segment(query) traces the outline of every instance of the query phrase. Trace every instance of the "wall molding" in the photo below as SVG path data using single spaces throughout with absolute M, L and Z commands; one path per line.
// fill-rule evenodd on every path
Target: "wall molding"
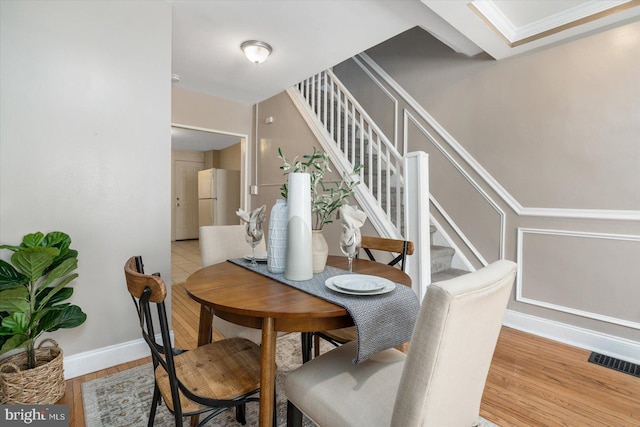
M 640 221 L 640 210 L 615 210 L 548 208 L 540 207 L 524 207 L 464 149 L 460 143 L 451 135 L 405 90 L 370 57 L 365 52 L 357 55 L 388 85 L 402 98 L 406 101 L 409 106 L 439 134 L 443 139 L 489 186 L 518 216 L 591 219 L 635 221 Z
M 393 142 L 396 150 L 401 151 L 398 148 L 398 101 L 393 95 L 374 75 L 361 61 L 355 56 L 351 58 L 380 89 L 394 104 L 394 129 Z M 402 151 L 403 155 L 407 153 L 407 147 L 405 143 Z
M 549 309 L 596 320 L 640 330 L 640 323 L 575 308 L 529 298 L 523 296 L 523 267 L 524 259 L 523 252 L 524 238 L 526 234 L 550 235 L 554 236 L 575 237 L 595 239 L 621 240 L 628 241 L 636 241 L 640 242 L 640 236 L 589 232 L 583 232 L 564 230 L 558 230 L 527 228 L 518 228 L 517 257 L 518 270 L 516 284 L 516 301 Z
M 587 329 L 518 312 L 511 310 L 507 310 L 503 324 L 508 327 L 566 344 L 624 360 L 633 363 L 640 364 L 640 342 L 635 341 Z
M 406 142 L 408 139 L 408 133 L 407 128 L 409 121 L 414 124 L 419 131 L 423 133 L 432 144 L 437 148 L 462 176 L 486 201 L 498 214 L 500 218 L 499 258 L 504 259 L 505 255 L 506 216 L 505 212 L 496 203 L 475 181 L 457 161 L 447 152 L 421 123 L 419 123 L 411 113 L 405 109 L 404 112 L 404 133 L 403 137 Z M 473 253 L 484 266 L 489 265 L 486 260 L 458 227 L 456 224 L 430 193 L 430 200 L 434 206 L 452 227 Z
M 129 362 L 150 356 L 150 350 L 146 342 L 141 338 L 135 340 L 100 348 L 69 356 L 63 356 L 64 374 L 65 380 L 112 367 L 120 364 Z M 172 345 L 174 341 L 174 334 L 172 330 L 170 334 Z M 156 341 L 161 343 L 161 336 L 157 333 Z
M 174 127 L 211 133 L 217 133 L 227 135 L 236 136 L 240 138 L 241 150 L 241 208 L 248 209 L 250 205 L 250 195 L 248 190 L 251 180 L 251 174 L 249 170 L 249 165 L 251 164 L 250 151 L 249 147 L 250 147 L 252 143 L 248 135 L 244 134 L 214 129 L 195 126 L 172 122 L 170 126 Z M 256 119 L 257 117 L 257 109 L 256 111 Z

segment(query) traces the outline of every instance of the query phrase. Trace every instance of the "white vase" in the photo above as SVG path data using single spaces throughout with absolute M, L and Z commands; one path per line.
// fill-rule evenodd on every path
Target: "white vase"
M 272 209 L 270 214 L 267 247 L 267 268 L 270 273 L 283 273 L 285 269 L 287 238 L 287 224 L 288 216 L 287 203 L 285 199 L 277 199 Z
M 312 230 L 312 249 L 313 269 L 313 273 L 319 273 L 323 271 L 325 267 L 328 256 L 329 251 L 327 242 L 323 235 L 322 230 Z
M 286 258 L 285 265 L 285 278 L 295 281 L 310 280 L 313 276 L 311 222 L 310 174 L 307 173 L 289 173 L 288 178 L 288 195 L 287 204 L 288 210 Z

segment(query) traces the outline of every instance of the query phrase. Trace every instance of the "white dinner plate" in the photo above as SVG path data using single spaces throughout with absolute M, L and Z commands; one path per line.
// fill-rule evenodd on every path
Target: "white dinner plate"
M 394 290 L 396 285 L 392 282 L 386 279 L 375 276 L 375 280 L 382 280 L 386 282 L 384 286 L 380 289 L 375 290 L 367 292 L 347 290 L 337 286 L 334 282 L 335 278 L 340 278 L 343 276 L 333 276 L 335 277 L 328 278 L 325 282 L 325 286 L 331 290 L 344 294 L 364 296 L 374 295 L 378 295 L 390 292 Z
M 376 276 L 357 274 L 350 274 L 333 277 L 333 284 L 337 287 L 344 290 L 353 292 L 366 293 L 374 292 L 382 289 L 390 282 L 387 280 Z
M 255 254 L 255 258 L 256 262 L 266 262 L 267 260 L 267 252 L 256 252 Z M 245 259 L 250 261 L 252 259 L 252 255 L 253 254 L 249 253 L 244 255 Z

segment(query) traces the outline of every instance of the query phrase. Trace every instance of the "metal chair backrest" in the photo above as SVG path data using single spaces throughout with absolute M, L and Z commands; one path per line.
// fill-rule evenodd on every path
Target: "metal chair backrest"
M 371 261 L 377 261 L 371 251 L 376 250 L 394 253 L 399 253 L 396 257 L 387 264 L 393 266 L 399 264 L 400 270 L 405 271 L 405 266 L 406 256 L 414 253 L 414 246 L 413 242 L 404 240 L 367 236 L 362 236 L 362 241 L 361 246 Z
M 180 397 L 178 392 L 180 385 L 176 375 L 174 360 L 174 353 L 171 342 L 165 303 L 166 295 L 166 286 L 162 278 L 158 275 L 145 275 L 141 256 L 134 256 L 129 259 L 125 265 L 125 274 L 128 290 L 134 300 L 138 314 L 140 326 L 143 338 L 151 350 L 154 371 L 160 364 L 168 374 L 171 391 L 174 411 L 176 414 L 181 413 Z M 151 313 L 150 303 L 156 303 L 162 343 L 156 343 L 154 323 Z

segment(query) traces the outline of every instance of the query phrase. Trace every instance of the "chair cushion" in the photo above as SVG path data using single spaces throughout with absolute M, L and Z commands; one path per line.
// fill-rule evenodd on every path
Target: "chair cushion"
M 393 408 L 406 355 L 395 349 L 386 350 L 357 365 L 351 363 L 355 356 L 357 343 L 351 342 L 326 353 L 301 366 L 287 375 L 285 386 L 286 397 L 317 424 L 323 426 L 361 426 L 390 425 Z M 358 407 L 367 408 L 367 411 L 357 411 Z

